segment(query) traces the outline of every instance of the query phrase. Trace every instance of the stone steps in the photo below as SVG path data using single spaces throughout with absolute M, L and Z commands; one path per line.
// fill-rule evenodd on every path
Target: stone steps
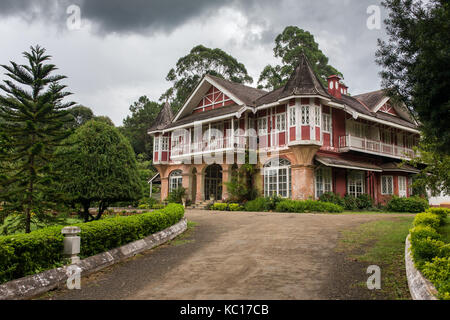
M 191 209 L 206 210 L 208 205 L 214 201 L 207 200 L 209 201 L 201 201 L 186 207 L 186 209 Z

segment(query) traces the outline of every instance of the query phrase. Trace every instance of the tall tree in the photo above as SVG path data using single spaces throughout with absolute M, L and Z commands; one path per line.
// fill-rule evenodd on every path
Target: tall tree
M 4 202 L 2 216 L 15 212 L 23 213 L 19 216 L 18 228 L 24 228 L 26 232 L 30 232 L 32 212 L 35 218 L 41 221 L 49 218 L 48 209 L 52 207 L 52 203 L 46 196 L 46 191 L 51 184 L 50 162 L 54 160 L 54 149 L 71 133 L 63 126 L 70 120 L 67 109 L 75 103 L 62 101 L 71 93 L 65 91 L 66 87 L 59 82 L 67 77 L 53 74 L 57 69 L 55 65 L 45 63 L 52 57 L 45 54 L 45 49 L 35 45 L 30 52 L 23 53 L 29 65 L 22 65 L 12 62 L 8 65 L 1 65 L 5 70 L 7 79 L 0 85 L 0 89 L 4 94 L 0 96 L 0 116 L 3 120 L 1 132 L 8 138 L 5 146 L 10 152 L 0 154 L 0 165 L 6 162 L 9 172 L 0 176 L 0 182 L 2 189 L 0 196 L 0 202 Z
M 189 54 L 179 59 L 176 65 L 176 68 L 172 68 L 167 75 L 166 80 L 172 82 L 173 86 L 162 95 L 161 100 L 171 99 L 172 108 L 176 111 L 180 108 L 200 80 L 206 73 L 239 83 L 252 83 L 253 79 L 249 76 L 245 66 L 230 55 L 222 50 L 217 48 L 214 49 L 208 48 L 202 45 L 198 45 L 191 50 Z
M 437 151 L 449 155 L 450 151 L 450 130 L 448 130 L 450 118 L 450 3 L 446 0 L 432 0 L 428 1 L 414 0 L 387 0 L 382 3 L 389 11 L 389 16 L 385 21 L 388 37 L 387 41 L 378 40 L 379 48 L 376 54 L 378 64 L 384 68 L 381 73 L 383 87 L 388 90 L 392 97 L 404 103 L 420 122 L 425 141 Z
M 78 105 L 73 107 L 68 110 L 73 119 L 73 121 L 68 124 L 70 128 L 77 128 L 79 127 L 88 121 L 94 118 L 94 114 L 93 111 L 89 108 L 82 105 Z
M 142 197 L 142 187 L 134 153 L 128 140 L 120 133 L 118 129 L 102 121 L 91 120 L 76 130 L 67 140 L 66 146 L 59 147 L 56 154 L 61 155 L 60 160 L 54 167 L 65 174 L 60 182 L 60 189 L 66 196 L 67 201 L 79 203 L 83 206 L 85 221 L 100 219 L 103 213 L 112 202 L 137 200 Z M 95 217 L 89 214 L 89 208 L 93 202 L 98 202 L 98 213 Z
M 136 155 L 143 154 L 146 159 L 152 159 L 153 145 L 153 140 L 147 132 L 149 128 L 154 121 L 161 109 L 161 105 L 156 102 L 152 101 L 146 96 L 141 96 L 138 100 L 132 104 L 129 108 L 131 115 L 127 116 L 123 121 L 123 125 L 121 131 L 129 140 L 134 150 Z
M 327 77 L 334 74 L 339 75 L 343 77 L 342 73 L 327 63 L 328 59 L 320 49 L 312 34 L 295 26 L 288 26 L 276 37 L 275 42 L 274 53 L 275 57 L 281 58 L 282 65 L 273 66 L 268 64 L 262 71 L 258 80 L 259 88 L 263 88 L 273 90 L 283 86 L 288 80 L 298 63 L 298 58 L 301 52 L 305 54 L 310 62 L 314 72 L 318 75 L 323 84 L 327 87 Z

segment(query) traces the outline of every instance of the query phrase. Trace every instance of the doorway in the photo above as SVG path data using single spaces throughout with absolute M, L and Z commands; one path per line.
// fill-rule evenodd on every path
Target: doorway
M 212 196 L 216 200 L 222 200 L 222 170 L 221 166 L 217 164 L 214 164 L 207 167 L 205 171 L 205 188 L 204 190 L 205 200 L 209 200 Z

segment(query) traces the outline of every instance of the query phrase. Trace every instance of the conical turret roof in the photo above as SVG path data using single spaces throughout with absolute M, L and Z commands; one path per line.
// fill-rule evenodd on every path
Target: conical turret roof
M 170 105 L 167 101 L 163 106 L 152 125 L 148 131 L 150 132 L 155 131 L 162 130 L 172 122 L 173 117 L 173 113 Z

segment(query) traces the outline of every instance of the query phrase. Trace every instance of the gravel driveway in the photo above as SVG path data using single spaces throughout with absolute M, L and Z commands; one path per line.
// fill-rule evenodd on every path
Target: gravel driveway
M 344 215 L 220 212 L 193 210 L 188 210 L 185 217 L 198 224 L 182 238 L 83 279 L 81 290 L 59 290 L 46 297 L 52 299 L 329 299 L 333 286 L 330 274 L 336 255 L 334 249 L 337 243 L 340 230 L 354 227 L 362 223 L 382 219 L 390 219 L 393 215 L 380 214 L 374 215 Z

